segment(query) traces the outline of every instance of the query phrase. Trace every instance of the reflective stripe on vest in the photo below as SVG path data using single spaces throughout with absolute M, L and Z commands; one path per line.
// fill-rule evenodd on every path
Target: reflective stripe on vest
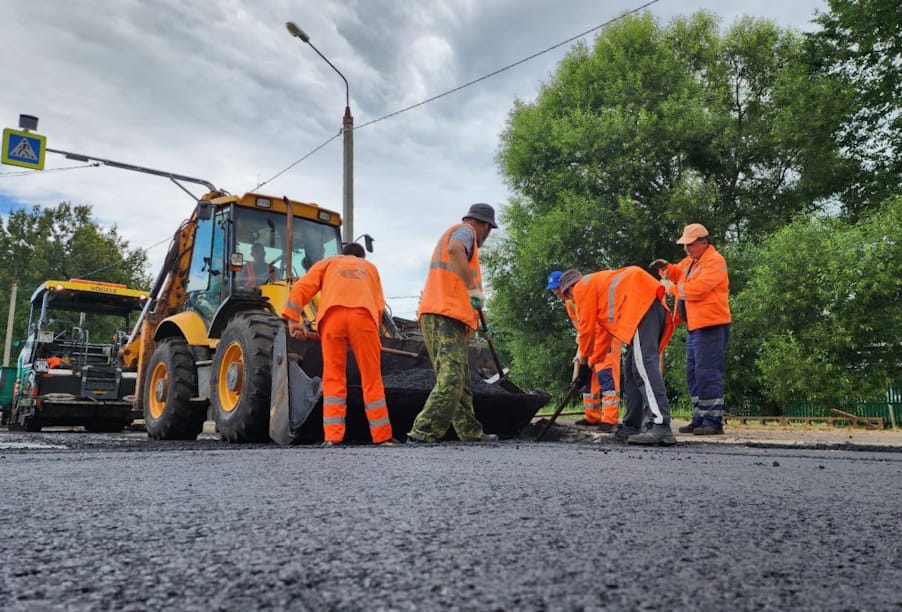
M 614 277 L 609 285 L 608 294 L 608 322 L 613 325 L 615 320 L 616 296 L 616 289 L 625 274 L 621 272 Z

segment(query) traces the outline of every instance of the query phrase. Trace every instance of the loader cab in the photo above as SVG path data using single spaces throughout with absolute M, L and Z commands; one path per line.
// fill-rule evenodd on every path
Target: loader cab
M 232 196 L 215 201 L 212 215 L 205 219 L 198 216 L 187 285 L 187 307 L 197 312 L 209 325 L 224 302 L 231 296 L 256 295 L 265 285 L 291 281 L 300 277 L 316 262 L 326 257 L 340 253 L 341 245 L 338 215 L 312 204 L 292 203 L 292 245 L 290 257 L 285 253 L 288 231 L 287 206 L 283 201 L 254 194 L 247 194 L 240 198 Z

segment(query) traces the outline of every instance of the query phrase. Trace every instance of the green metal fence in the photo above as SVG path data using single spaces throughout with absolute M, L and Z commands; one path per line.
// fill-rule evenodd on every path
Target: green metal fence
M 836 416 L 830 409 L 836 408 L 860 417 L 883 417 L 886 427 L 902 426 L 902 382 L 890 388 L 883 399 L 868 401 L 853 402 L 839 406 L 820 405 L 810 401 L 797 402 L 786 405 L 783 410 L 783 416 L 816 417 Z

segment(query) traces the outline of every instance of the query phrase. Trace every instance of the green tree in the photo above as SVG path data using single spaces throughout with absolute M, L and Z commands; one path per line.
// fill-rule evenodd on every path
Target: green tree
M 572 345 L 564 312 L 543 292 L 545 275 L 554 268 L 578 267 L 586 271 L 635 264 L 644 265 L 656 257 L 677 258 L 683 256 L 674 242 L 685 222 L 702 221 L 718 243 L 761 239 L 801 211 L 814 210 L 836 192 L 848 171 L 832 137 L 846 102 L 845 93 L 830 75 L 811 73 L 800 37 L 763 20 L 741 19 L 722 35 L 716 17 L 702 12 L 661 27 L 649 14 L 624 19 L 603 31 L 591 48 L 578 44 L 561 63 L 533 104 L 515 103 L 497 155 L 503 174 L 516 194 L 503 216 L 509 239 L 491 249 L 485 258 L 493 289 L 492 311 L 519 371 L 541 385 L 560 383 Z
M 859 170 L 842 195 L 848 211 L 856 214 L 877 206 L 887 195 L 897 193 L 902 179 L 902 73 L 902 12 L 898 0 L 828 0 L 829 11 L 819 16 L 816 21 L 822 29 L 807 36 L 816 65 L 823 73 L 840 78 L 854 91 L 856 103 L 847 107 L 842 131 L 838 135 L 838 140 L 851 160 L 857 164 Z
M 902 301 L 902 246 L 898 228 L 902 226 L 902 197 L 895 197 L 857 223 L 817 215 L 803 217 L 781 229 L 761 244 L 748 246 L 744 257 L 749 278 L 744 290 L 733 300 L 734 326 L 730 354 L 745 356 L 741 367 L 728 367 L 728 385 L 735 404 L 756 397 L 767 406 L 808 399 L 836 407 L 847 401 L 879 397 L 901 373 L 902 320 L 899 316 L 899 305 Z
M 63 202 L 52 208 L 35 207 L 30 210 L 21 209 L 10 212 L 4 225 L 0 219 L 0 287 L 9 288 L 14 278 L 18 281 L 13 340 L 23 339 L 26 334 L 30 298 L 36 286 L 47 280 L 66 280 L 70 278 L 84 278 L 109 282 L 122 283 L 134 288 L 149 287 L 150 281 L 144 272 L 148 260 L 143 250 L 129 248 L 128 242 L 122 239 L 116 227 L 103 228 L 93 220 L 91 207 Z M 6 290 L 0 292 L 0 311 L 8 313 L 10 292 Z

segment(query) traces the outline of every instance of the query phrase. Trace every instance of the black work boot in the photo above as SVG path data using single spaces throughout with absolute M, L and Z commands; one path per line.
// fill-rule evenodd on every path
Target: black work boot
M 615 440 L 621 442 L 627 442 L 630 437 L 640 434 L 640 428 L 626 424 L 620 424 L 614 434 Z
M 693 429 L 693 435 L 723 435 L 724 431 L 722 425 L 719 426 L 715 425 L 702 425 Z
M 694 424 L 691 421 L 688 425 L 679 427 L 678 430 L 679 433 L 688 434 L 693 433 L 695 429 L 700 426 Z
M 646 432 L 631 436 L 627 440 L 629 444 L 646 445 L 657 445 L 668 446 L 676 444 L 677 441 L 673 434 L 669 424 L 654 424 L 651 429 Z

